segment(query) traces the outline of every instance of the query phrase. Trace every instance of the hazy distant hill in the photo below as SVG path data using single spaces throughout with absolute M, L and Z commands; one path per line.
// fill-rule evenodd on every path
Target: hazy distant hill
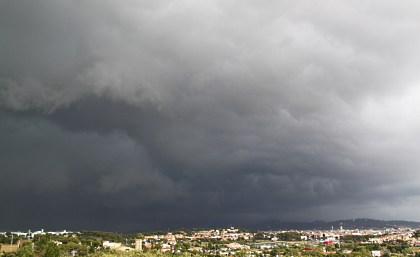
M 277 221 L 273 220 L 258 224 L 253 228 L 257 228 L 263 230 L 272 229 L 270 230 L 285 229 L 332 229 L 330 228 L 339 229 L 341 225 L 345 229 L 357 229 L 380 228 L 392 228 L 405 227 L 420 228 L 420 222 L 409 221 L 395 220 L 388 221 L 382 220 L 371 219 L 361 218 L 353 219 L 333 221 L 328 222 L 324 221 L 302 222 L 285 222 Z

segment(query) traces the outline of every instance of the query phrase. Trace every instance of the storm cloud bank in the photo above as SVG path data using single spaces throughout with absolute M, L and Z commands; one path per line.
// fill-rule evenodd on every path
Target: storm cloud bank
M 415 1 L 400 3 L 392 1 L 325 1 L 321 3 L 310 1 L 129 1 L 1 0 L 0 8 L 0 190 L 6 209 L 0 213 L 7 229 L 40 226 L 129 230 L 169 227 L 222 225 L 232 224 L 245 226 L 269 219 L 302 221 L 364 217 L 418 220 L 420 197 L 419 185 L 420 119 L 420 77 L 418 71 L 420 64 L 420 4 Z

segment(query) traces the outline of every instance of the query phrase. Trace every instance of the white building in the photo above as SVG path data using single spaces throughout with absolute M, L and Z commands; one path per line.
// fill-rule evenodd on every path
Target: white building
M 374 251 L 371 251 L 372 256 L 375 257 L 380 257 L 381 255 L 381 251 L 377 250 L 372 250 Z

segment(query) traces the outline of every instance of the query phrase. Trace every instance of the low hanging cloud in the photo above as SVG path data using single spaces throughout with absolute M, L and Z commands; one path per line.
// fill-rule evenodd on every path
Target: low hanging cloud
M 106 135 L 88 132 L 82 133 L 69 133 L 43 119 L 37 118 L 24 119 L 11 117 L 3 113 L 6 117 L 2 119 L 1 134 L 10 136 L 3 137 L 1 146 L 3 170 L 2 175 L 8 178 L 1 181 L 1 187 L 7 191 L 17 191 L 26 190 L 50 194 L 51 193 L 70 191 L 74 189 L 81 190 L 86 193 L 98 196 L 98 200 L 106 203 L 115 198 L 116 204 L 131 201 L 135 205 L 147 204 L 153 190 L 159 190 L 159 195 L 153 198 L 153 201 L 174 201 L 181 193 L 170 179 L 161 175 L 152 165 L 144 149 L 122 133 L 117 132 Z M 125 202 L 124 198 L 129 198 Z
M 59 194 L 61 198 L 44 207 L 81 205 L 79 221 L 65 213 L 56 212 L 75 226 L 79 223 L 119 229 L 229 224 L 234 221 L 242 225 L 254 224 L 266 219 L 301 220 L 367 217 L 416 219 L 416 205 L 419 201 L 417 177 L 420 120 L 416 117 L 420 107 L 416 100 L 420 94 L 418 67 L 420 63 L 418 47 L 420 39 L 419 4 L 413 0 L 399 6 L 390 1 L 369 1 L 361 3 L 328 1 L 321 4 L 310 1 L 253 2 L 221 1 L 208 2 L 186 1 L 72 1 L 8 1 L 0 2 L 0 118 L 1 175 L 10 179 L 0 181 L 2 194 L 17 188 L 19 201 L 2 217 L 12 217 L 15 212 L 26 210 L 28 187 L 46 202 Z M 397 214 L 391 206 L 401 206 L 405 211 Z M 125 217 L 121 225 L 110 220 Z M 94 215 L 103 212 L 101 219 Z

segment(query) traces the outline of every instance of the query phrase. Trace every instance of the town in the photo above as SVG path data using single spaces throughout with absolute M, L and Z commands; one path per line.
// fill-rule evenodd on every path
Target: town
M 110 232 L 92 231 L 30 231 L 24 232 L 18 231 L 0 232 L 0 257 L 24 257 L 43 256 L 47 257 L 70 256 L 216 256 L 264 257 L 293 256 L 420 256 L 420 231 L 409 227 L 374 229 L 348 229 L 341 227 L 327 230 L 276 230 L 254 231 L 231 227 L 218 229 L 184 229 L 180 230 L 148 232 L 132 234 L 123 234 Z

